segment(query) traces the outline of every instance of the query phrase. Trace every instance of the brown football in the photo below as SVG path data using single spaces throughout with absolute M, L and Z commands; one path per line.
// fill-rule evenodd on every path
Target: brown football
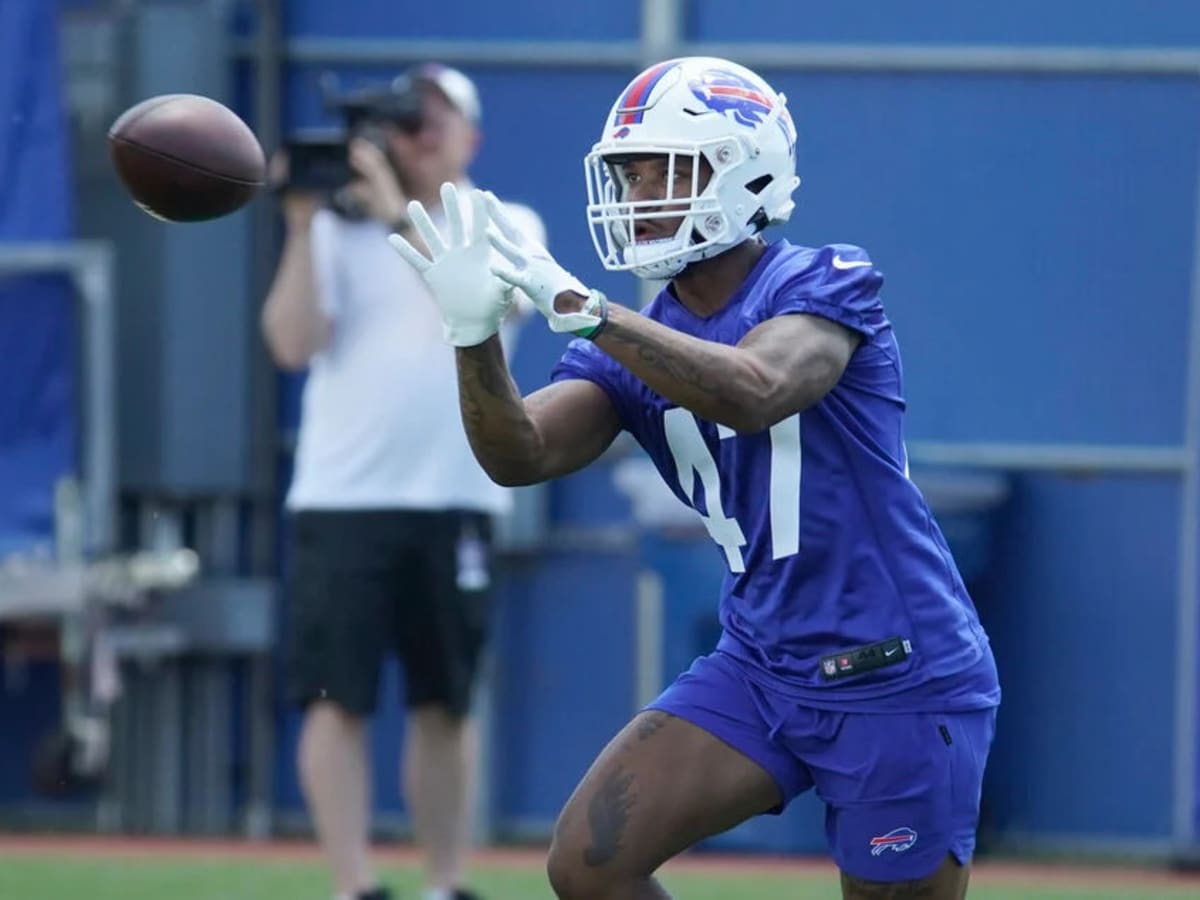
M 118 175 L 136 203 L 152 215 L 172 222 L 195 222 L 220 217 L 243 207 L 264 183 L 265 163 L 262 147 L 249 127 L 232 110 L 209 98 L 187 93 L 154 96 L 128 109 L 114 123 L 108 133 L 111 158 Z

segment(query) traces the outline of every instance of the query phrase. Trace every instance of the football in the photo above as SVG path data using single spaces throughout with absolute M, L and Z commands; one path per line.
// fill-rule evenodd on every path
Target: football
M 170 94 L 149 98 L 128 109 L 112 125 L 108 134 L 110 155 L 117 174 L 135 202 L 149 214 L 170 222 L 196 222 L 224 216 L 244 206 L 264 183 L 266 165 L 263 150 L 253 132 L 234 112 L 215 100 L 194 94 Z

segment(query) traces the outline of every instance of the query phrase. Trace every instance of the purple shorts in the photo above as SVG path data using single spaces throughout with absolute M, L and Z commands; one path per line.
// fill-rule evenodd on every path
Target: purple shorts
M 700 658 L 648 707 L 668 712 L 701 727 L 763 767 L 776 782 L 784 799 L 776 814 L 793 798 L 813 787 L 826 806 L 826 834 L 838 868 L 860 879 L 885 882 L 922 879 L 936 872 L 949 852 L 962 864 L 968 863 L 974 850 L 983 774 L 995 726 L 996 708 L 948 713 L 858 713 L 811 708 L 765 689 L 744 677 L 736 660 L 720 652 Z

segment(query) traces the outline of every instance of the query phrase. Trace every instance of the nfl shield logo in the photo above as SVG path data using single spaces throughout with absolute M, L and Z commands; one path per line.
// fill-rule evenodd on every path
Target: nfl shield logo
M 836 674 L 836 662 L 832 659 L 827 659 L 822 662 L 824 673 L 831 676 Z

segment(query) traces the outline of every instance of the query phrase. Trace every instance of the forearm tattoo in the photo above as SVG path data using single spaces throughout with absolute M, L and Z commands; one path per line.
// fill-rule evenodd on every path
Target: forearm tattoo
M 748 396 L 758 396 L 755 387 L 745 381 L 721 354 L 727 348 L 700 347 L 685 334 L 668 332 L 648 335 L 640 333 L 642 324 L 626 327 L 624 322 L 611 321 L 600 343 L 602 348 L 660 395 L 704 418 L 714 421 L 725 421 L 745 411 Z
M 608 777 L 589 802 L 588 817 L 591 835 L 591 844 L 584 849 L 584 863 L 590 867 L 600 867 L 612 861 L 621 849 L 623 832 L 628 820 L 629 812 L 636 800 L 636 794 L 631 790 L 634 776 L 618 767 Z
M 482 464 L 502 468 L 530 459 L 530 443 L 536 439 L 520 396 L 510 377 L 498 342 L 489 342 L 479 346 L 460 350 L 456 355 L 461 415 L 470 444 Z
M 684 348 L 664 347 L 660 340 L 650 341 L 623 329 L 615 328 L 607 336 L 610 342 L 618 344 L 636 356 L 640 368 L 648 368 L 673 380 L 705 394 L 723 397 L 720 379 L 714 377 L 711 366 L 699 361 Z

